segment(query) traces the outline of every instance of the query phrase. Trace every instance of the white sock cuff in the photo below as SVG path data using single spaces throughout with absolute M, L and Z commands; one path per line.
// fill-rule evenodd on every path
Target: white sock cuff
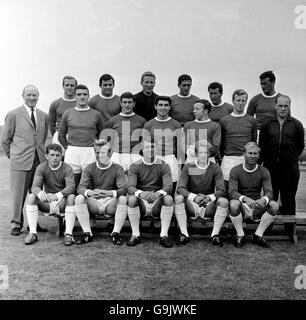
M 75 213 L 75 206 L 66 206 L 65 209 L 65 213 Z
M 228 208 L 224 208 L 220 206 L 217 206 L 216 212 L 215 215 L 217 215 L 225 217 L 228 215 Z
M 174 208 L 174 211 L 176 215 L 179 215 L 186 214 L 185 206 L 184 203 L 180 203 L 182 204 L 176 204 Z
M 163 205 L 161 209 L 161 214 L 167 214 L 171 215 L 170 214 L 172 215 L 173 213 L 173 205 L 171 206 L 165 206 Z
M 140 214 L 140 211 L 139 206 L 137 206 L 133 208 L 129 207 L 128 208 L 128 215 L 135 215 Z
M 29 212 L 34 212 L 38 211 L 38 206 L 36 205 L 29 205 L 29 203 L 26 207 L 26 211 Z

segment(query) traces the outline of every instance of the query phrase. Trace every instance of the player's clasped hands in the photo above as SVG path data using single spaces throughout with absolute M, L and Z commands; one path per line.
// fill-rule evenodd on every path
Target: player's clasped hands
M 158 192 L 153 192 L 145 191 L 140 193 L 140 198 L 141 198 L 148 201 L 149 203 L 153 203 L 154 202 L 159 198 L 163 195 L 162 194 Z

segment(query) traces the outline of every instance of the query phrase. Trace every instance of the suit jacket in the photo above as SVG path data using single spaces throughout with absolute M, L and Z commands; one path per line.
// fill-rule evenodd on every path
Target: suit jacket
M 5 123 L 1 139 L 2 146 L 6 155 L 10 160 L 11 169 L 16 170 L 30 170 L 33 164 L 35 155 L 35 148 L 37 151 L 40 162 L 46 161 L 45 154 L 45 143 L 48 133 L 48 115 L 44 112 L 36 108 L 36 132 L 30 117 L 26 109 L 24 105 L 13 110 L 8 113 L 5 119 Z

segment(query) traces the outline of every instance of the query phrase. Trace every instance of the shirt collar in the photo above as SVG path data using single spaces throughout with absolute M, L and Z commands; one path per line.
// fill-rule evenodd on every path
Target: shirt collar
M 198 123 L 206 123 L 212 121 L 211 119 L 204 120 L 200 120 L 196 119 L 194 121 Z
M 143 157 L 142 159 L 143 163 L 147 165 L 152 165 L 156 163 L 157 161 L 157 157 L 155 157 L 153 162 L 150 163 L 146 162 L 145 161 Z
M 124 117 L 130 117 L 134 115 L 136 114 L 134 112 L 130 114 L 125 114 L 121 112 L 120 111 L 120 115 Z
M 234 112 L 233 112 L 230 114 L 234 117 L 242 117 L 246 115 L 246 111 L 244 111 L 243 114 L 234 114 Z
M 60 163 L 58 167 L 54 168 L 53 168 L 48 164 L 50 169 L 53 171 L 55 171 L 59 169 L 62 165 L 62 161 L 60 161 Z
M 190 93 L 186 96 L 184 96 L 179 93 L 178 92 L 177 96 L 184 99 L 184 98 L 188 98 L 191 97 L 192 94 Z
M 280 93 L 276 92 L 275 94 L 269 96 L 265 94 L 263 92 L 261 93 L 262 95 L 263 96 L 267 98 L 274 98 Z
M 104 99 L 107 99 L 108 100 L 113 98 L 114 96 L 114 94 L 111 95 L 113 96 L 108 97 L 104 96 L 100 93 L 99 92 L 100 97 Z
M 221 103 L 217 105 L 215 105 L 211 102 L 212 107 L 220 107 L 225 103 L 221 101 Z
M 171 119 L 170 115 L 168 118 L 163 120 L 159 119 L 156 117 L 154 119 L 160 122 L 166 122 L 170 120 Z
M 75 98 L 71 99 L 68 99 L 64 97 L 61 98 L 65 101 L 72 102 L 76 101 L 76 99 Z
M 108 169 L 112 164 L 113 163 L 111 160 L 108 166 L 106 167 L 101 167 L 98 162 L 99 161 L 96 161 L 96 165 L 99 169 L 104 170 Z
M 247 172 L 255 172 L 257 170 L 258 166 L 258 164 L 256 164 L 255 168 L 252 170 L 250 170 L 246 169 L 244 162 L 243 165 L 243 169 Z
M 24 104 L 24 106 L 26 110 L 29 115 L 30 119 L 31 118 L 31 114 L 32 112 L 31 108 Z M 36 117 L 36 107 L 33 108 L 34 114 L 35 119 Z
M 83 112 L 81 111 L 86 111 L 90 110 L 90 107 L 88 106 L 85 108 L 78 108 L 77 106 L 73 108 L 75 108 L 75 110 L 79 111 Z

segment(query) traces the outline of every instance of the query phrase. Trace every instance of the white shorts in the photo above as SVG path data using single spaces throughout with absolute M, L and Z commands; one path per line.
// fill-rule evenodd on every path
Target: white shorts
M 157 158 L 161 159 L 165 162 L 170 166 L 172 178 L 172 182 L 177 182 L 178 180 L 180 168 L 179 169 L 179 164 L 177 158 L 173 155 L 167 155 L 165 156 L 157 156 Z
M 205 219 L 205 213 L 207 208 L 213 201 L 208 202 L 206 207 L 202 206 L 200 206 L 196 203 L 193 201 L 191 202 L 195 211 L 195 215 L 194 217 L 190 217 L 190 219 L 196 220 L 199 217 L 203 219 Z M 207 219 L 209 219 L 208 217 Z
M 153 214 L 153 208 L 157 202 L 158 201 L 163 198 L 158 198 L 157 200 L 152 203 L 150 203 L 146 200 L 139 197 L 138 198 L 142 201 L 145 206 L 146 212 L 145 211 L 145 216 L 152 216 Z
M 221 169 L 223 174 L 224 180 L 229 180 L 230 170 L 234 167 L 240 164 L 244 163 L 244 156 L 228 156 L 224 155 L 223 160 L 222 158 Z
M 133 162 L 135 162 L 143 158 L 142 157 L 140 154 L 136 154 L 122 153 L 113 152 L 111 159 L 112 161 L 117 163 L 121 165 L 125 171 L 129 170 L 129 168 Z
M 81 173 L 84 169 L 85 167 L 91 163 L 96 161 L 95 153 L 93 147 L 84 147 L 68 146 L 65 156 L 65 162 L 71 166 L 75 174 Z
M 111 217 L 105 214 L 105 212 L 107 207 L 110 203 L 116 199 L 116 198 L 111 197 L 107 197 L 105 198 L 97 199 L 96 202 L 97 200 L 97 204 L 99 211 L 99 215 L 105 215 L 107 217 Z

